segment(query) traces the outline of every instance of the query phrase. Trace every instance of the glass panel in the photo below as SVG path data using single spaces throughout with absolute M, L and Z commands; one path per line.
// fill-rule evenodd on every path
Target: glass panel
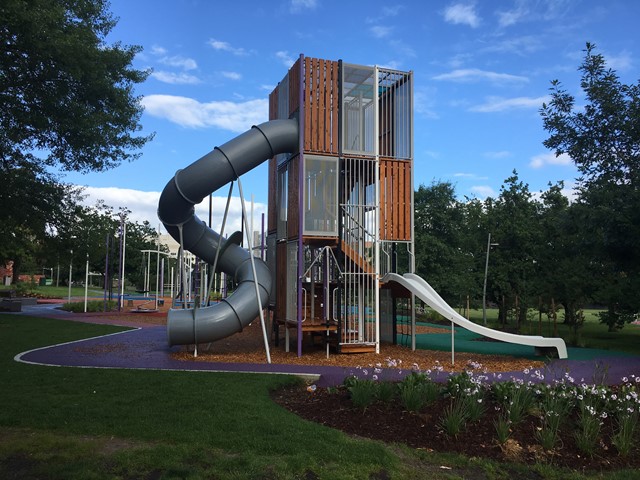
M 375 83 L 374 71 L 373 67 L 367 67 L 343 65 L 343 88 L 342 92 L 343 116 L 343 141 L 342 148 L 343 152 L 371 154 L 375 153 L 374 131 L 375 123 L 375 94 L 374 87 Z
M 304 234 L 310 235 L 333 236 L 337 235 L 337 203 L 338 169 L 337 158 L 305 155 L 304 159 L 305 177 L 304 192 Z
M 297 321 L 297 296 L 298 274 L 298 257 L 297 259 L 298 248 L 297 241 L 287 243 L 287 285 L 290 287 L 286 289 L 286 320 Z
M 278 211 L 277 232 L 277 239 L 287 238 L 287 216 L 288 194 L 288 172 L 286 167 L 285 167 L 278 172 L 278 196 L 277 200 L 278 202 L 277 207 Z

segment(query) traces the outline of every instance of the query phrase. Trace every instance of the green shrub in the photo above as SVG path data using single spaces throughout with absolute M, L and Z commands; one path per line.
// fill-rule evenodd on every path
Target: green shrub
M 365 409 L 375 401 L 377 397 L 378 385 L 375 381 L 368 379 L 360 379 L 356 377 L 350 377 L 349 381 L 345 383 L 350 394 L 352 403 L 355 407 Z
M 87 312 L 100 312 L 105 311 L 105 304 L 104 300 L 92 300 L 87 302 Z M 80 302 L 63 303 L 62 310 L 69 311 L 76 313 L 84 313 L 84 301 Z M 106 311 L 111 311 L 115 309 L 117 305 L 117 302 L 112 300 L 107 300 Z

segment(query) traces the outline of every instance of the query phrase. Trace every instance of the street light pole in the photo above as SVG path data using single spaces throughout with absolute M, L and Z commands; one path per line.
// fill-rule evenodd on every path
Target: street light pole
M 87 251 L 86 258 L 85 280 L 85 285 L 84 306 L 84 310 L 85 314 L 87 312 L 88 294 L 88 290 L 89 268 L 89 254 Z
M 489 255 L 491 246 L 497 246 L 499 243 L 491 243 L 491 233 L 488 234 L 488 239 L 486 252 L 485 269 L 484 275 L 483 298 L 483 325 L 485 326 L 487 325 L 486 312 L 486 299 L 487 279 L 488 273 Z
M 71 290 L 72 266 L 72 262 L 73 250 L 70 251 L 71 256 L 70 259 L 69 272 L 68 291 L 68 303 L 71 303 Z

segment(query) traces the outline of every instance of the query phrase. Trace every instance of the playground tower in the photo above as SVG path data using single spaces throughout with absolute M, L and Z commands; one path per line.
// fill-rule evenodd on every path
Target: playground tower
M 268 264 L 275 279 L 270 299 L 275 325 L 285 328 L 288 345 L 289 331 L 296 330 L 298 355 L 302 354 L 303 334 L 321 336 L 342 352 L 378 352 L 381 341 L 393 341 L 396 315 L 403 302 L 407 308 L 411 299 L 406 290 L 381 286 L 380 279 L 387 273 L 413 273 L 413 73 L 376 66 L 365 66 L 301 56 L 269 96 L 269 119 L 297 119 L 299 127 L 299 150 L 294 154 L 280 154 L 269 160 Z

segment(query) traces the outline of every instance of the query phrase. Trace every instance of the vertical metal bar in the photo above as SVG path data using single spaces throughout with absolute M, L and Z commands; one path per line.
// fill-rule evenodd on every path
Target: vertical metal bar
M 263 309 L 260 298 L 260 294 L 255 264 L 255 258 L 253 254 L 253 243 L 250 237 L 253 235 L 249 235 L 248 241 L 248 245 L 250 256 L 250 260 L 252 271 L 256 295 L 256 300 L 258 304 L 259 315 L 261 324 L 266 355 L 267 363 L 271 363 L 270 349 L 267 335 Z M 240 178 L 237 179 L 242 208 L 243 216 L 245 224 L 245 227 L 248 231 L 249 223 L 247 219 L 245 202 Z
M 414 135 L 413 126 L 413 111 L 409 110 L 409 141 L 408 150 L 411 168 L 410 183 L 410 198 L 411 202 L 410 209 L 410 246 L 411 250 L 410 259 L 410 272 L 415 273 L 415 248 L 414 223 L 415 219 L 414 208 L 414 178 L 413 157 L 413 141 Z M 412 340 L 411 338 L 412 351 L 415 351 L 416 347 L 415 309 L 416 308 L 412 308 Z M 409 84 L 408 93 L 409 101 L 409 105 L 413 106 L 413 75 L 410 71 L 408 80 Z M 415 296 L 412 296 L 412 306 L 415 305 Z
M 380 341 L 379 343 L 380 331 L 379 300 L 379 277 L 380 273 L 379 264 L 379 258 L 380 254 L 379 247 L 379 205 L 380 201 L 379 192 L 379 146 L 377 141 L 375 147 L 375 156 L 373 177 L 374 199 L 374 220 L 372 228 L 373 229 L 374 251 L 373 259 L 374 265 L 373 291 L 374 295 L 373 304 L 375 321 L 374 326 L 375 330 L 374 334 L 375 348 L 376 353 L 380 354 Z M 374 138 L 378 139 L 379 131 L 379 121 L 380 115 L 375 114 L 375 134 Z M 374 88 L 376 95 L 376 100 L 375 104 L 377 109 L 379 89 L 377 84 Z M 376 66 L 376 74 L 375 78 L 378 79 L 379 72 Z

